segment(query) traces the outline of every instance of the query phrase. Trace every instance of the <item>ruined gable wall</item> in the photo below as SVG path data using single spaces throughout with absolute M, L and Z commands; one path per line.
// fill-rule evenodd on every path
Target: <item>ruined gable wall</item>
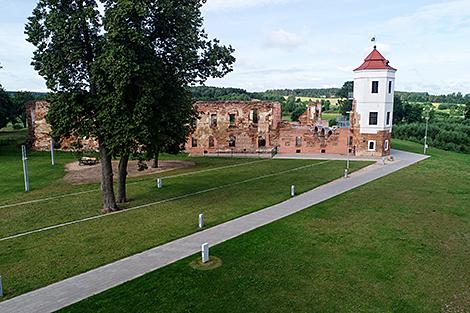
M 277 145 L 278 131 L 282 118 L 282 113 L 281 106 L 278 102 L 258 101 L 216 101 L 212 102 L 197 102 L 195 105 L 199 113 L 199 118 L 194 132 L 190 138 L 186 146 L 187 151 L 194 154 L 213 153 L 228 151 L 245 152 L 249 152 L 253 153 L 263 151 L 269 151 Z M 258 148 L 258 141 L 261 136 L 266 142 L 265 148 Z M 231 147 L 229 143 L 230 137 L 235 137 L 235 147 Z M 258 121 L 253 120 L 253 111 L 257 110 Z M 235 116 L 234 123 L 230 123 L 230 114 Z M 193 148 L 193 138 L 197 146 Z M 214 143 L 213 147 L 209 146 L 211 141 Z M 213 123 L 216 118 L 216 125 Z
M 51 126 L 47 123 L 46 118 L 49 108 L 49 103 L 46 101 L 31 101 L 26 106 L 26 111 L 28 130 L 28 137 L 27 141 L 29 146 L 36 151 L 49 151 L 51 148 Z M 66 138 L 62 138 L 59 142 L 55 144 L 55 148 L 65 151 L 69 151 L 74 149 L 74 145 L 77 141 L 77 137 L 68 137 Z M 82 138 L 79 140 L 84 150 L 93 151 L 98 151 L 98 142 L 92 138 Z
M 287 124 L 281 128 L 279 141 L 280 143 L 278 150 L 280 154 L 292 154 L 296 153 L 313 154 L 323 153 L 332 154 L 347 154 L 348 129 L 332 129 L 320 126 L 313 127 L 307 126 L 298 126 Z

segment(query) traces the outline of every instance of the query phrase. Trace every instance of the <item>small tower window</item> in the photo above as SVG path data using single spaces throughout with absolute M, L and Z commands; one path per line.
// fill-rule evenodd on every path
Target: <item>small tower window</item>
M 384 146 L 384 150 L 387 151 L 389 150 L 389 140 L 385 140 Z
M 192 137 L 192 147 L 195 148 L 197 147 L 197 139 L 194 137 Z
M 266 146 L 266 139 L 261 136 L 258 139 L 258 147 L 261 148 L 265 148 Z
M 392 81 L 389 81 L 388 91 L 390 95 L 392 92 Z
M 234 114 L 230 114 L 229 116 L 230 126 L 233 126 L 231 127 L 235 126 L 236 119 L 236 115 Z
M 372 140 L 368 141 L 368 151 L 373 152 L 377 151 L 376 150 L 376 142 L 375 140 Z
M 370 112 L 369 117 L 369 125 L 378 125 L 378 112 Z
M 211 136 L 209 138 L 209 148 L 213 148 L 215 145 L 214 138 L 215 137 Z
M 372 92 L 373 94 L 377 94 L 379 91 L 379 81 L 373 81 L 372 84 Z
M 296 147 L 301 147 L 302 145 L 302 137 L 296 137 L 295 143 Z
M 391 116 L 391 112 L 387 112 L 386 123 L 388 125 L 390 125 Z

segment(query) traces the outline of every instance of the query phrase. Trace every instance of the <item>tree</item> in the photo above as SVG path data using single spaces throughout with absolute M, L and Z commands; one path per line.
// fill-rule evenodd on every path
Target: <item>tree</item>
M 32 93 L 31 92 L 23 91 L 19 91 L 21 92 L 16 92 L 14 96 L 12 98 L 13 108 L 12 117 L 11 119 L 12 123 L 15 123 L 19 120 L 22 124 L 25 129 L 27 127 L 26 120 L 26 105 L 27 103 L 36 99 Z
M 351 98 L 350 95 L 350 93 L 352 93 L 354 89 L 354 82 L 352 81 L 348 81 L 344 83 L 342 87 L 337 93 L 337 97 L 345 99 L 347 99 Z
M 13 105 L 11 100 L 9 96 L 5 90 L 3 88 L 1 84 L 0 86 L 0 128 L 6 127 L 8 123 L 11 118 L 11 110 Z
M 97 77 L 95 77 L 96 60 L 103 51 L 103 34 L 100 22 L 101 17 L 95 0 L 71 0 L 63 1 L 39 0 L 37 5 L 27 23 L 25 32 L 27 36 L 27 40 L 35 46 L 32 65 L 45 80 L 48 88 L 54 92 L 51 98 L 48 120 L 52 127 L 52 136 L 56 138 L 73 135 L 79 137 L 93 137 L 98 140 L 102 167 L 102 175 L 101 182 L 103 198 L 103 212 L 110 212 L 118 209 L 115 198 L 113 180 L 111 146 L 107 143 L 114 134 L 110 132 L 108 125 L 115 122 L 108 114 L 110 108 L 104 99 L 100 97 L 97 87 Z
M 291 120 L 294 121 L 299 121 L 300 116 L 301 116 L 305 113 L 306 109 L 305 105 L 301 104 L 294 109 L 291 115 Z
M 11 113 L 12 103 L 10 98 L 6 91 L 3 88 L 1 84 L 0 85 L 0 129 L 6 126 L 7 126 L 9 120 L 11 116 Z M 0 66 L 0 69 L 2 69 L 2 66 Z
M 354 82 L 352 81 L 348 81 L 343 84 L 342 88 L 338 91 L 337 96 L 341 98 L 341 100 L 338 100 L 338 104 L 340 113 L 345 116 L 348 114 L 346 113 L 352 111 L 352 107 L 353 101 L 349 98 L 351 98 L 350 95 L 353 91 L 354 87 Z
M 171 83 L 171 81 L 167 81 L 164 90 L 171 91 L 163 95 L 166 110 L 162 110 L 161 106 L 155 108 L 153 113 L 155 120 L 159 127 L 150 127 L 151 131 L 147 140 L 150 144 L 147 148 L 149 159 L 153 159 L 152 167 L 158 168 L 159 164 L 159 153 L 164 152 L 172 154 L 176 154 L 183 150 L 188 137 L 192 130 L 198 113 L 192 103 L 191 94 L 188 89 Z
M 465 119 L 470 120 L 470 103 L 469 101 L 466 105 L 465 110 Z
M 210 77 L 222 77 L 231 71 L 235 59 L 232 55 L 234 51 L 231 46 L 222 46 L 217 39 L 209 40 L 203 28 L 203 18 L 200 10 L 205 1 L 199 0 L 174 1 L 169 0 L 158 0 L 147 4 L 150 10 L 150 17 L 147 24 L 150 34 L 149 38 L 153 45 L 156 57 L 161 66 L 161 79 L 157 84 L 162 88 L 160 96 L 155 97 L 161 106 L 154 106 L 153 117 L 148 127 L 150 136 L 146 140 L 147 149 L 158 159 L 159 152 L 164 151 L 176 153 L 182 150 L 189 134 L 196 115 L 187 87 L 196 84 L 202 84 Z M 231 90 L 235 93 L 243 93 L 243 90 Z M 230 99 L 231 95 L 225 95 L 226 99 Z M 218 89 L 212 91 L 226 91 Z M 247 94 L 245 99 L 250 99 Z
M 136 153 L 143 148 L 138 138 L 149 129 L 145 126 L 150 123 L 148 113 L 152 111 L 153 106 L 158 106 L 153 96 L 159 93 L 161 88 L 159 87 L 161 67 L 155 57 L 151 42 L 148 38 L 145 22 L 149 15 L 149 11 L 143 1 L 119 0 L 108 0 L 104 2 L 105 8 L 105 13 L 103 21 L 104 35 L 102 52 L 97 57 L 94 72 L 96 78 L 97 92 L 103 103 L 102 113 L 109 118 L 105 126 L 107 134 L 114 134 L 107 139 L 107 145 L 112 155 L 120 158 L 118 168 L 117 203 L 126 203 L 126 192 L 127 170 L 130 155 Z
M 404 120 L 405 114 L 403 102 L 400 96 L 395 95 L 394 98 L 394 103 L 393 122 L 394 124 L 398 124 Z
M 168 151 L 176 153 L 183 149 L 189 133 L 189 126 L 196 116 L 190 94 L 187 90 L 188 85 L 205 82 L 208 77 L 221 77 L 232 70 L 232 65 L 235 60 L 232 55 L 233 49 L 219 44 L 218 40 L 208 40 L 203 28 L 201 8 L 205 1 L 197 0 L 176 1 L 164 0 L 145 1 L 117 0 L 107 0 L 105 4 L 105 14 L 104 23 L 105 35 L 104 52 L 97 62 L 102 75 L 98 75 L 103 83 L 100 89 L 109 102 L 115 102 L 113 111 L 108 114 L 121 121 L 114 133 L 121 131 L 125 135 L 113 137 L 113 153 L 121 156 L 118 178 L 118 202 L 125 202 L 125 192 L 127 161 L 131 153 L 145 150 L 158 157 L 159 151 Z M 116 61 L 121 68 L 116 68 Z M 123 113 L 126 117 L 120 118 Z

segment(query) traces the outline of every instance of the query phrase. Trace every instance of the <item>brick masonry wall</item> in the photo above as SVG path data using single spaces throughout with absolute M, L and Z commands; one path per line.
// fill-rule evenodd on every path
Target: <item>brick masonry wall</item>
M 352 141 L 353 153 L 358 156 L 363 156 L 378 157 L 389 156 L 391 153 L 391 132 L 387 131 L 380 131 L 376 134 L 360 134 L 360 115 L 356 111 L 356 103 L 354 100 L 353 104 L 353 108 L 351 116 L 351 129 L 353 139 Z M 375 141 L 375 151 L 369 151 L 369 141 Z M 388 149 L 387 149 L 386 141 L 388 141 Z
M 187 151 L 193 154 L 215 153 L 222 152 L 245 152 L 249 153 L 264 152 L 268 152 L 277 145 L 278 139 L 278 131 L 282 118 L 281 104 L 277 102 L 259 101 L 217 101 L 215 102 L 199 102 L 195 104 L 199 113 L 199 117 L 196 129 L 189 139 L 186 145 Z M 261 139 L 265 141 L 264 147 L 259 147 L 259 140 Z M 235 139 L 235 146 L 230 146 L 230 138 Z M 257 114 L 257 120 L 252 117 L 255 111 Z M 230 115 L 234 116 L 234 120 L 231 124 Z
M 281 128 L 280 132 L 279 153 L 282 154 L 292 154 L 296 153 L 313 154 L 321 153 L 332 154 L 347 154 L 347 147 L 348 129 L 331 129 L 327 127 L 317 126 L 315 127 L 289 124 Z
M 49 151 L 51 147 L 51 126 L 47 123 L 46 118 L 49 108 L 49 103 L 46 101 L 31 101 L 26 106 L 26 110 L 28 130 L 28 144 L 34 151 Z M 55 148 L 65 151 L 69 151 L 74 150 L 74 144 L 79 140 L 84 150 L 93 151 L 98 151 L 98 144 L 96 140 L 92 138 L 80 138 L 80 140 L 76 137 L 70 137 L 66 138 L 62 138 L 59 142 L 55 144 Z

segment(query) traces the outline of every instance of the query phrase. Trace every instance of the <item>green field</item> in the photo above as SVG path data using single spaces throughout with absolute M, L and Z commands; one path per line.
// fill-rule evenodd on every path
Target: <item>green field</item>
M 24 133 L 0 132 L 0 138 L 13 138 L 9 145 L 0 146 L 0 168 L 2 172 L 0 202 L 0 272 L 3 279 L 5 295 L 4 300 L 154 247 L 197 231 L 197 215 L 204 212 L 208 228 L 213 226 L 282 201 L 289 198 L 291 184 L 295 184 L 299 192 L 304 192 L 342 176 L 344 162 L 325 161 L 213 158 L 192 158 L 182 155 L 176 157 L 164 155 L 162 159 L 175 158 L 196 162 L 196 167 L 164 173 L 161 177 L 173 176 L 164 180 L 165 187 L 159 191 L 155 186 L 155 176 L 130 179 L 128 189 L 129 202 L 124 206 L 127 210 L 119 214 L 104 216 L 100 214 L 101 202 L 98 184 L 76 186 L 68 184 L 62 180 L 64 174 L 63 165 L 74 160 L 73 154 L 57 153 L 56 158 L 59 165 L 51 167 L 49 153 L 30 153 L 29 158 L 31 193 L 25 194 L 23 190 L 22 166 L 17 143 L 22 141 Z M 25 234 L 42 228 L 80 220 L 91 217 L 95 219 L 36 233 Z M 62 195 L 68 195 L 62 198 L 13 206 L 8 205 Z M 352 166 L 356 170 L 369 164 L 365 162 L 355 162 Z M 19 237 L 1 240 L 18 234 L 24 234 Z M 85 192 L 77 195 L 69 195 L 77 192 Z
M 470 312 L 470 155 L 460 154 L 431 149 L 432 158 L 299 213 L 212 248 L 211 253 L 222 260 L 223 266 L 211 271 L 198 271 L 188 265 L 199 256 L 188 258 L 67 308 L 64 312 L 267 312 Z M 395 147 L 416 152 L 421 151 L 421 145 L 395 140 Z
M 339 113 L 323 113 L 322 115 L 322 119 L 328 121 L 333 120 L 331 119 L 336 119 L 338 117 L 342 115 Z
M 339 98 L 324 98 L 306 97 L 296 97 L 296 100 L 299 99 L 303 102 L 315 101 L 328 100 L 329 100 L 332 106 L 336 106 L 338 103 Z M 288 96 L 284 97 L 287 101 Z

